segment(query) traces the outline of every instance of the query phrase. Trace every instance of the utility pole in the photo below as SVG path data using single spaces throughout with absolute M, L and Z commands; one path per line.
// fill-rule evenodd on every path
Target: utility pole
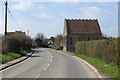
M 29 37 L 29 29 L 27 34 L 28 34 Z
M 6 37 L 7 33 L 7 6 L 8 4 L 6 0 L 5 5 L 5 33 L 4 33 Z

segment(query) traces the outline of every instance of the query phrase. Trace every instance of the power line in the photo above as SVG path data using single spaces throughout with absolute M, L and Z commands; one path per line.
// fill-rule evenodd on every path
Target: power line
M 17 22 L 13 16 L 9 8 L 8 7 L 8 11 L 16 24 L 21 30 L 23 30 Z
M 40 21 L 45 22 L 43 21 L 51 23 L 51 20 L 49 20 L 41 19 L 31 15 L 20 10 L 15 9 L 11 8 L 11 9 L 23 14 L 24 15 L 36 20 L 42 22 Z

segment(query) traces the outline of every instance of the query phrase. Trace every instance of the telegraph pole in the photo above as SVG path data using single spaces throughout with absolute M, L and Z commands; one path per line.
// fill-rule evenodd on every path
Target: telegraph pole
M 27 34 L 28 34 L 29 37 L 29 29 Z
M 4 33 L 6 37 L 7 33 L 7 6 L 8 4 L 6 0 L 5 5 L 5 33 Z

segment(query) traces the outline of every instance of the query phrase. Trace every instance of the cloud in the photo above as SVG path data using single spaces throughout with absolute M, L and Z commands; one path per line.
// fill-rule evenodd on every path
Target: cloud
M 38 8 L 40 12 L 38 15 L 38 17 L 42 18 L 43 19 L 47 19 L 48 17 L 48 15 L 45 9 L 46 9 L 45 6 L 41 5 L 38 7 Z
M 34 5 L 30 2 L 20 1 L 20 2 L 14 5 L 12 5 L 13 8 L 19 10 L 26 10 L 32 8 Z
M 46 21 L 51 22 L 54 18 L 54 16 L 50 15 L 47 10 L 47 7 L 46 7 L 42 5 L 41 4 L 38 8 L 39 13 L 38 13 L 34 16 L 37 17 Z
M 57 26 L 61 25 L 61 22 L 56 20 L 57 21 L 53 21 L 52 24 L 53 27 L 57 27 Z
M 80 10 L 82 12 L 81 17 L 88 18 L 102 18 L 104 16 L 105 17 L 107 15 L 113 14 L 112 13 L 106 10 L 102 9 L 98 7 L 92 6 L 87 6 L 85 7 L 81 7 Z
M 23 1 L 36 2 L 118 2 L 120 0 L 21 0 L 19 1 Z M 15 2 L 20 0 L 10 0 L 8 1 Z
M 42 10 L 38 16 L 41 18 L 46 19 L 48 18 L 48 16 L 47 12 L 43 11 Z
M 54 2 L 118 2 L 120 0 L 51 0 Z
M 40 10 L 45 10 L 45 6 L 41 5 L 39 7 Z
M 118 25 L 116 24 L 117 25 L 112 25 L 104 27 L 103 28 L 103 32 L 102 30 L 103 33 L 108 35 L 109 36 L 117 37 L 118 35 Z

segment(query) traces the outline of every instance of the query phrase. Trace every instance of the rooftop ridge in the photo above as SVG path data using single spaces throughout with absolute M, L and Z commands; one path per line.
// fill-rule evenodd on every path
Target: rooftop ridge
M 76 21 L 82 20 L 87 21 L 96 21 L 98 19 L 66 19 L 65 17 L 65 20 Z

